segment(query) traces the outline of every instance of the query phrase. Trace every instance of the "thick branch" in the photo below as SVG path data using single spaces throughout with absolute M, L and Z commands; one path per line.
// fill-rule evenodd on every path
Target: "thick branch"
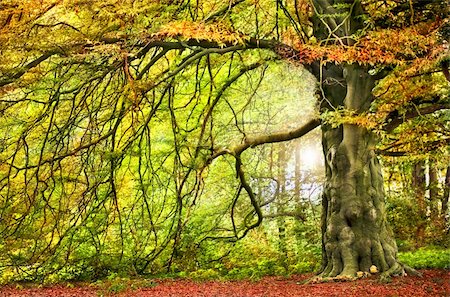
M 442 104 L 436 104 L 407 112 L 406 114 L 399 116 L 395 118 L 384 126 L 384 128 L 387 132 L 391 132 L 400 125 L 406 121 L 413 118 L 424 115 L 433 113 L 439 110 L 448 109 L 450 109 L 450 103 L 444 103 Z
M 252 148 L 258 146 L 262 144 L 282 142 L 292 140 L 303 136 L 311 131 L 320 125 L 320 120 L 318 119 L 311 120 L 301 127 L 291 131 L 274 133 L 265 135 L 257 136 L 251 136 L 245 137 L 244 141 L 242 144 L 235 146 L 232 150 L 235 154 L 239 154 L 246 150 L 247 148 L 252 147 Z
M 247 193 L 250 199 L 250 201 L 257 215 L 257 221 L 251 225 L 247 227 L 239 239 L 245 237 L 248 232 L 253 229 L 259 226 L 263 220 L 263 216 L 262 212 L 255 195 L 251 187 L 247 181 L 245 177 L 245 174 L 242 168 L 242 162 L 239 154 L 235 156 L 236 163 L 235 163 L 237 175 L 240 181 L 242 187 Z
M 189 48 L 197 48 L 210 50 L 213 53 L 223 54 L 232 51 L 248 49 L 266 49 L 275 50 L 278 48 L 284 48 L 289 47 L 274 40 L 264 40 L 253 38 L 246 40 L 241 44 L 235 44 L 231 42 L 223 42 L 204 40 L 191 39 L 184 41 L 165 41 L 153 36 L 146 40 L 143 40 L 133 45 L 138 48 L 141 48 L 137 54 L 130 56 L 130 60 L 141 58 L 152 48 L 159 47 L 164 49 L 163 54 L 170 50 L 179 50 Z M 46 52 L 34 60 L 10 73 L 8 73 L 2 77 L 0 77 L 0 87 L 13 83 L 20 78 L 31 69 L 37 66 L 52 56 L 61 52 L 61 48 L 55 48 Z M 119 38 L 101 38 L 99 41 L 106 44 L 126 44 L 126 40 L 130 37 L 125 35 Z M 78 43 L 72 46 L 72 50 L 75 46 L 80 49 L 75 52 L 85 53 L 89 49 L 94 47 L 93 43 L 80 44 Z M 162 54 L 157 57 L 160 58 L 165 55 Z
M 378 155 L 393 157 L 399 157 L 421 153 L 417 150 L 413 152 L 414 151 L 392 151 L 391 152 L 389 148 L 387 149 L 376 150 L 375 153 Z M 449 145 L 450 143 L 450 138 L 445 138 L 438 140 L 424 143 L 424 147 L 423 151 L 431 151 L 435 150 L 440 147 L 444 147 Z M 404 144 L 398 144 L 400 145 L 396 145 L 396 147 L 398 147 Z
M 168 41 L 164 40 L 165 36 L 155 36 L 146 40 L 142 40 L 133 45 L 137 47 L 142 47 L 142 51 L 135 56 L 140 57 L 144 53 L 150 49 L 156 47 L 160 47 L 168 50 L 183 49 L 191 47 L 210 48 L 222 48 L 234 46 L 239 46 L 239 49 L 254 49 L 258 48 L 263 49 L 274 49 L 277 47 L 286 47 L 288 46 L 271 39 L 263 39 L 251 38 L 244 40 L 242 44 L 238 44 L 227 41 L 222 42 L 210 40 L 194 39 L 175 41 Z M 125 43 L 130 36 L 124 36 L 119 38 L 103 38 L 99 41 L 106 44 Z M 95 46 L 90 44 L 86 46 L 87 48 Z
M 26 72 L 35 67 L 52 56 L 58 53 L 58 51 L 48 51 L 36 59 L 30 62 L 24 66 L 16 70 L 15 73 L 10 74 L 6 74 L 5 77 L 0 78 L 0 87 L 7 85 L 12 83 L 24 75 Z
M 229 148 L 223 148 L 215 152 L 210 158 L 209 162 L 220 156 L 227 154 L 235 155 L 240 155 L 242 152 L 251 147 L 255 147 L 264 144 L 282 142 L 291 140 L 302 137 L 313 130 L 320 125 L 320 120 L 318 119 L 311 120 L 301 127 L 296 129 L 285 132 L 281 132 L 263 135 L 250 137 L 245 137 L 243 143 L 233 146 Z
M 379 155 L 390 157 L 399 157 L 406 156 L 407 154 L 407 152 L 401 151 L 398 152 L 394 151 L 395 152 L 382 150 L 378 150 L 377 149 L 376 154 Z

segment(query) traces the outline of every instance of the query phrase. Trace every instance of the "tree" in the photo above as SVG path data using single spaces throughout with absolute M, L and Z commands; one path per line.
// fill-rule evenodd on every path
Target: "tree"
M 449 137 L 439 113 L 449 108 L 446 74 L 448 70 L 448 12 L 444 1 L 351 1 L 347 0 L 283 1 L 218 1 L 141 1 L 110 1 L 99 3 L 43 1 L 39 8 L 20 0 L 1 5 L 2 55 L 8 57 L 1 62 L 2 129 L 4 133 L 1 176 L 2 210 L 11 215 L 2 231 L 10 236 L 36 219 L 46 222 L 49 216 L 38 211 L 51 205 L 62 195 L 73 197 L 56 209 L 50 206 L 53 224 L 45 233 L 59 232 L 39 250 L 52 254 L 66 237 L 75 236 L 78 226 L 95 217 L 94 223 L 105 229 L 110 228 L 110 220 L 119 220 L 119 245 L 124 246 L 124 224 L 155 243 L 155 248 L 142 250 L 134 265 L 141 272 L 171 245 L 171 254 L 168 266 L 181 254 L 183 231 L 203 186 L 202 181 L 207 168 L 220 157 L 233 159 L 238 182 L 235 203 L 241 195 L 247 196 L 253 209 L 238 228 L 232 214 L 232 235 L 224 238 L 237 241 L 259 225 L 264 215 L 244 170 L 243 154 L 251 147 L 299 138 L 321 125 L 327 177 L 322 203 L 323 263 L 320 276 L 349 278 L 375 265 L 386 277 L 405 272 L 396 257 L 397 248 L 386 221 L 382 175 L 376 152 L 387 154 L 405 154 L 400 149 L 411 145 L 412 141 L 407 139 L 400 144 L 386 136 L 386 149 L 377 151 L 378 138 L 419 116 L 430 114 L 436 115 L 434 123 L 422 123 L 423 130 L 437 130 L 426 144 L 432 148 L 448 146 Z M 227 101 L 234 117 L 236 137 L 243 138 L 239 143 L 228 143 L 217 134 L 218 120 L 214 115 L 227 91 L 245 75 L 270 64 L 274 60 L 285 60 L 298 66 L 303 65 L 317 78 L 321 116 L 291 130 L 253 135 L 242 129 L 237 108 Z M 120 178 L 128 170 L 138 177 L 136 200 L 140 201 L 143 215 L 124 220 L 124 208 L 136 206 L 119 200 L 130 186 Z M 156 121 L 172 132 L 163 142 L 154 144 L 159 132 L 149 126 Z M 157 202 L 168 207 L 155 210 L 151 206 Z M 64 210 L 74 209 L 75 205 L 81 209 L 65 215 Z M 148 188 L 160 190 L 162 194 L 157 197 Z M 94 232 L 90 240 L 97 243 L 99 235 Z M 112 212 L 94 213 L 110 207 Z M 22 206 L 9 202 L 24 201 Z M 176 203 L 167 203 L 172 196 Z
M 417 228 L 416 232 L 417 242 L 418 247 L 423 244 L 425 235 L 426 219 L 426 201 L 425 194 L 426 190 L 425 167 L 425 161 L 422 160 L 415 163 L 413 167 L 412 178 L 412 187 L 415 194 L 418 208 Z

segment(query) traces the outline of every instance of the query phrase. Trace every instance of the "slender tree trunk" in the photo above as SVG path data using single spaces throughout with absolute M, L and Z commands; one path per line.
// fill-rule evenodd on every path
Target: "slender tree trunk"
M 301 183 L 302 179 L 301 172 L 301 153 L 299 140 L 294 143 L 295 146 L 294 151 L 295 168 L 294 171 L 294 189 L 295 205 L 296 205 L 295 209 L 296 213 L 300 213 L 304 216 L 307 216 L 304 212 L 304 206 L 302 201 L 301 192 Z M 304 240 L 304 236 L 301 233 L 303 222 L 299 219 L 295 219 L 295 228 L 296 232 L 295 235 L 297 247 L 297 250 L 300 250 L 301 245 Z
M 425 161 L 419 161 L 414 164 L 412 175 L 412 188 L 417 204 L 417 216 L 416 240 L 416 247 L 422 246 L 425 237 L 426 217 L 426 206 L 425 193 L 426 189 L 425 166 Z
M 300 144 L 297 142 L 295 142 L 295 147 L 294 151 L 295 157 L 294 155 L 295 163 L 295 167 L 294 178 L 295 176 L 294 183 L 294 195 L 298 206 L 300 207 L 301 203 L 301 184 L 300 186 L 301 178 L 301 155 Z
M 278 214 L 282 214 L 285 210 L 286 196 L 286 180 L 285 176 L 286 156 L 286 148 L 285 144 L 280 144 L 278 154 L 278 189 L 277 210 Z M 288 270 L 287 259 L 288 257 L 286 239 L 286 224 L 284 216 L 278 216 L 277 221 L 279 241 L 279 249 L 282 255 L 281 263 L 287 272 L 287 268 Z
M 430 158 L 429 163 L 429 196 L 430 214 L 430 218 L 431 216 L 433 222 L 436 223 L 439 221 L 435 219 L 439 216 L 439 187 L 438 174 L 438 170 L 436 167 L 436 162 Z
M 449 210 L 448 205 L 450 193 L 450 166 L 448 166 L 446 172 L 444 191 L 442 199 L 442 205 L 441 216 L 444 226 L 447 226 L 448 214 Z
M 374 152 L 377 137 L 365 128 L 350 124 L 345 124 L 336 128 L 326 125 L 322 125 L 323 137 L 323 145 L 327 178 L 324 190 L 322 204 L 323 208 L 322 223 L 323 262 L 321 276 L 326 277 L 354 277 L 358 271 L 368 272 L 373 265 L 386 276 L 403 272 L 403 268 L 397 261 L 397 247 L 387 223 L 384 198 L 383 178 L 381 172 L 381 166 Z M 323 85 L 323 93 L 326 97 L 321 109 L 328 109 L 341 106 L 359 113 L 367 111 L 372 100 L 371 90 L 374 86 L 374 79 L 368 74 L 368 70 L 358 65 L 346 65 L 343 70 L 336 66 L 330 66 L 326 71 L 327 77 L 333 77 L 335 84 Z

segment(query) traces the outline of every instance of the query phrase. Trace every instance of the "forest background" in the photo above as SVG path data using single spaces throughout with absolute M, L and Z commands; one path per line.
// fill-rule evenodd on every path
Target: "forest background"
M 323 270 L 322 220 L 324 216 L 322 198 L 327 185 L 319 124 L 324 131 L 352 125 L 371 132 L 380 140 L 370 149 L 382 159 L 387 217 L 395 235 L 399 261 L 414 268 L 450 268 L 449 216 L 450 170 L 448 3 L 441 1 L 201 1 L 39 1 L 11 0 L 0 3 L 0 233 L 0 282 L 5 283 L 16 281 L 50 282 L 158 275 L 208 279 L 260 278 L 265 275 L 287 275 Z M 377 79 L 368 108 L 362 112 L 330 103 L 325 85 L 331 82 L 314 75 L 315 64 L 326 72 L 336 65 L 357 65 Z M 335 23 L 334 33 L 348 20 L 361 26 L 350 35 L 325 38 L 316 32 L 315 14 L 325 25 Z M 317 12 L 324 2 L 336 12 Z

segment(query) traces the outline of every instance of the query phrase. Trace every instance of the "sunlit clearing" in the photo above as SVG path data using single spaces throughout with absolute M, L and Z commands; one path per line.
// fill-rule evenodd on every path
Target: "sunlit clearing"
M 320 148 L 315 146 L 309 146 L 301 150 L 301 159 L 302 167 L 307 170 L 310 170 L 315 169 L 319 166 L 321 166 L 322 158 L 322 152 Z

